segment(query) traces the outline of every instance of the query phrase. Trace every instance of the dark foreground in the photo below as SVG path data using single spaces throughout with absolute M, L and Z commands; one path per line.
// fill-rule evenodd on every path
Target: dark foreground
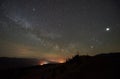
M 112 53 L 110 54 L 104 54 L 93 56 L 94 57 L 88 56 L 79 56 L 77 55 L 71 59 L 69 59 L 66 63 L 60 64 L 50 64 L 42 66 L 25 67 L 23 68 L 8 70 L 1 70 L 0 73 L 0 79 L 120 79 L 120 53 Z

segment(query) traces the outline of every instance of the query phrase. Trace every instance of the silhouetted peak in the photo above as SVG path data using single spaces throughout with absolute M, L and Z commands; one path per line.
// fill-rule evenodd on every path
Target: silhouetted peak
M 75 60 L 77 60 L 81 57 L 79 55 L 75 55 L 72 59 Z
M 67 61 L 67 63 L 74 63 L 81 64 L 88 61 L 90 58 L 90 56 L 81 56 L 77 54 L 78 55 L 76 55 L 72 58 Z
M 80 57 L 79 55 L 76 55 L 70 59 L 67 60 L 67 63 L 75 63 L 79 61 Z

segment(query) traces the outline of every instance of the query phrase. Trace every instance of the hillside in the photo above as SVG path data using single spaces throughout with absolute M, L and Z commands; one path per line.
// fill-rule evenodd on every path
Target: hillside
M 71 59 L 67 60 L 66 63 L 60 64 L 49 64 L 41 66 L 35 66 L 17 69 L 9 71 L 1 71 L 0 75 L 1 73 L 2 75 L 0 79 L 120 79 L 119 72 L 120 74 L 120 53 L 111 53 L 109 54 L 102 54 L 94 56 L 81 56 L 77 55 L 75 56 Z
M 38 62 L 40 62 L 40 60 L 32 58 L 14 58 L 10 57 L 12 58 L 8 57 L 0 57 L 0 70 L 4 70 L 11 69 L 19 68 L 33 66 L 38 65 Z

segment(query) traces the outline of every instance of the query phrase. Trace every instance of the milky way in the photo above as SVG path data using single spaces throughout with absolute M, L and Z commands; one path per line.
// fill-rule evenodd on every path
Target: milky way
M 15 57 L 31 57 L 36 58 L 55 59 L 66 58 L 76 54 L 79 50 L 79 54 L 83 55 L 90 54 L 88 55 L 93 55 L 101 53 L 114 52 L 120 52 L 120 36 L 119 38 L 120 32 L 120 1 L 118 0 L 4 0 L 0 2 L 0 56 Z

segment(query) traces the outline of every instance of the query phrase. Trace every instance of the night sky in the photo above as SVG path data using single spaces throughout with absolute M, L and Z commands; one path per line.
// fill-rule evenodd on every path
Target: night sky
M 70 57 L 74 55 L 79 51 L 80 56 L 81 55 L 94 55 L 102 53 L 116 52 L 120 52 L 120 1 L 118 0 L 0 0 L 0 57 L 13 57 L 34 58 L 42 58 L 50 60 L 61 60 Z

